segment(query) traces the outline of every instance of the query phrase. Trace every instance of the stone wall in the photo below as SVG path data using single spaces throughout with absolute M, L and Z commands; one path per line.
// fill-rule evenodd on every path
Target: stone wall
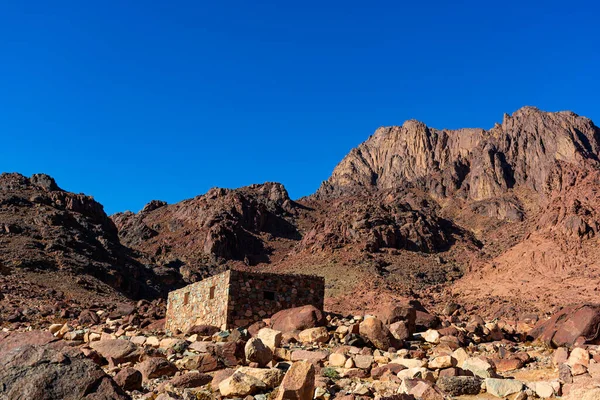
M 177 329 L 185 333 L 191 326 L 204 324 L 218 327 L 223 329 L 226 328 L 229 293 L 230 270 L 205 279 L 175 291 L 169 292 L 167 309 L 165 329 L 173 332 Z
M 246 326 L 261 319 L 269 317 L 278 311 L 289 308 L 312 304 L 319 309 L 323 309 L 325 278 L 308 275 L 301 275 L 261 273 L 253 273 L 231 270 L 227 324 L 228 328 Z

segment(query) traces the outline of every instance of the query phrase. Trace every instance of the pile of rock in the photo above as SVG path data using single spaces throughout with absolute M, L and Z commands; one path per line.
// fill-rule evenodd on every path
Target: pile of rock
M 51 390 L 68 398 L 67 392 L 78 393 L 73 387 L 79 374 L 94 377 L 80 382 L 97 391 L 111 393 L 112 398 L 157 399 L 207 399 L 218 398 L 271 399 L 411 399 L 442 400 L 457 396 L 477 398 L 482 392 L 492 397 L 515 399 L 552 398 L 562 395 L 575 399 L 594 392 L 594 385 L 600 384 L 600 347 L 578 342 L 555 350 L 541 343 L 532 345 L 524 341 L 531 326 L 513 321 L 485 321 L 477 316 L 462 314 L 461 308 L 454 307 L 439 319 L 417 305 L 384 307 L 374 315 L 345 317 L 325 314 L 311 306 L 282 311 L 245 329 L 222 330 L 209 326 L 196 326 L 184 333 L 164 333 L 160 323 L 149 324 L 143 328 L 128 316 L 100 312 L 80 315 L 79 320 L 50 326 L 46 332 L 4 332 L 0 338 L 0 396 L 20 390 L 16 379 L 32 359 L 36 367 L 28 367 L 29 385 L 26 393 L 32 398 L 43 390 Z M 44 380 L 48 373 L 60 373 L 69 382 L 56 381 L 51 389 L 44 389 Z M 49 370 L 40 369 L 42 365 L 51 366 Z

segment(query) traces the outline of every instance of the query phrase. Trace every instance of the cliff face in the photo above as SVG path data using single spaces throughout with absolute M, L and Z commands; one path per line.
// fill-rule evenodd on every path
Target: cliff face
M 480 129 L 436 130 L 416 121 L 408 121 L 400 127 L 379 128 L 368 140 L 351 151 L 334 170 L 330 178 L 322 184 L 314 197 L 322 199 L 363 191 L 373 191 L 401 187 L 411 183 L 426 190 L 436 198 L 456 196 L 476 201 L 484 200 L 503 195 L 510 189 L 522 186 L 544 195 L 553 189 L 550 178 L 558 164 L 562 162 L 579 167 L 597 167 L 600 144 L 600 131 L 590 120 L 570 112 L 549 113 L 530 107 L 524 107 L 510 116 L 505 114 L 503 122 L 488 131 Z

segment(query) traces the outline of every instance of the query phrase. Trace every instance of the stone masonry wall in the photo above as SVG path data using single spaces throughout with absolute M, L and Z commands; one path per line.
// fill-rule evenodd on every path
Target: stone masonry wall
M 228 312 L 227 324 L 228 328 L 246 326 L 261 319 L 266 318 L 281 310 L 311 304 L 318 308 L 323 310 L 325 280 L 321 277 L 306 275 L 291 275 L 264 273 L 252 273 L 232 270 L 230 280 Z
M 175 291 L 170 292 L 168 296 L 168 300 L 165 329 L 173 332 L 177 329 L 185 333 L 191 326 L 204 324 L 215 326 L 221 328 L 226 328 L 229 293 L 230 270 L 226 272 L 210 277 Z

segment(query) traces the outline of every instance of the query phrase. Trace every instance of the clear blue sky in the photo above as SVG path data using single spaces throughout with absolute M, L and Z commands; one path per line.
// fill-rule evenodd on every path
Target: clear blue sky
M 283 182 L 294 199 L 314 192 L 346 153 L 369 136 L 378 126 L 399 124 L 413 117 L 437 128 L 488 127 L 525 104 L 551 111 L 567 109 L 600 121 L 600 6 L 594 1 L 514 1 L 492 2 L 480 1 L 444 1 L 201 1 L 3 2 L 0 6 L 0 127 L 3 139 L 0 148 L 0 171 L 45 172 L 55 177 L 59 185 L 68 190 L 93 195 L 111 213 L 128 209 L 136 211 L 153 198 L 174 202 L 203 193 L 213 186 L 234 187 L 267 181 Z

